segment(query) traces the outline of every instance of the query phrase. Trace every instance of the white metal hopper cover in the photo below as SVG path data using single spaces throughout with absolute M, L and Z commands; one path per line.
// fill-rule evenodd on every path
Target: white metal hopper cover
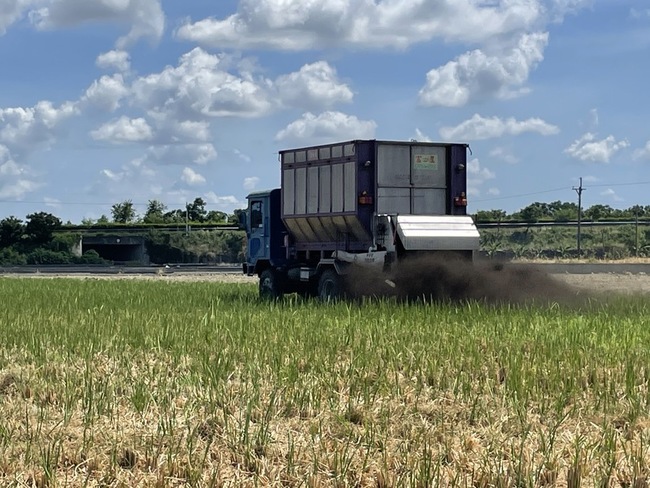
M 432 215 L 398 215 L 396 219 L 397 232 L 405 249 L 410 250 L 478 250 L 480 236 L 477 228 L 470 216 Z

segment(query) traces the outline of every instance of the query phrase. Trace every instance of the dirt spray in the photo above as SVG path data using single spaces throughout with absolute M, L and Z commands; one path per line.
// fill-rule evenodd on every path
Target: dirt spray
M 458 258 L 427 256 L 418 256 L 403 259 L 388 271 L 368 269 L 355 266 L 345 278 L 346 288 L 351 297 L 371 296 L 378 297 L 394 297 L 401 300 L 456 301 L 478 301 L 495 304 L 556 303 L 566 305 L 576 305 L 586 302 L 589 297 L 583 292 L 578 290 L 538 269 L 528 266 L 509 263 L 497 263 L 486 260 L 472 262 Z

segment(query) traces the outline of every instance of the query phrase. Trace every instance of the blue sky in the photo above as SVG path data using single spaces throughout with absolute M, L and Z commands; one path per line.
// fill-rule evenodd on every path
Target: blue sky
M 469 211 L 498 208 L 513 212 L 534 201 L 575 201 L 573 188 L 583 176 L 585 207 L 599 203 L 621 208 L 650 204 L 650 91 L 650 6 L 646 0 L 226 0 L 215 2 L 196 0 L 2 0 L 0 18 L 0 218 L 44 210 L 75 223 L 109 214 L 111 205 L 130 198 L 141 215 L 149 199 L 158 199 L 173 210 L 200 196 L 206 200 L 208 209 L 229 212 L 244 205 L 247 192 L 279 185 L 278 150 L 296 146 L 358 138 L 468 142 L 471 148 Z

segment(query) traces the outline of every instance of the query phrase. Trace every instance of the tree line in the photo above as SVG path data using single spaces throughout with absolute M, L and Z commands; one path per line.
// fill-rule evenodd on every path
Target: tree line
M 139 223 L 156 224 L 167 224 L 193 222 L 206 223 L 237 223 L 239 215 L 242 210 L 238 209 L 231 214 L 216 210 L 207 211 L 206 202 L 198 196 L 190 203 L 186 204 L 185 208 L 180 208 L 168 210 L 167 206 L 159 200 L 149 200 L 144 215 L 138 215 L 132 200 L 127 200 L 114 204 L 111 208 L 112 221 L 103 214 L 96 222 L 91 219 L 82 219 L 82 225 L 104 225 L 112 223 L 127 224 Z
M 72 252 L 73 247 L 79 243 L 79 235 L 72 232 L 59 232 L 66 229 L 60 218 L 48 212 L 37 212 L 27 215 L 24 221 L 12 215 L 0 220 L 0 265 L 9 264 L 102 263 L 97 253 L 91 252 L 76 257 Z M 155 224 L 218 223 L 238 224 L 240 214 L 245 211 L 239 208 L 231 214 L 219 211 L 207 211 L 205 201 L 200 196 L 182 208 L 168 210 L 160 200 L 149 200 L 144 214 L 138 215 L 131 200 L 127 200 L 114 204 L 111 208 L 111 217 L 103 216 L 96 220 L 84 219 L 81 224 L 88 226 Z M 241 232 L 205 233 L 195 233 L 191 236 L 162 234 L 152 231 L 147 236 L 147 243 L 151 245 L 150 254 L 169 260 L 176 259 L 209 259 L 212 254 L 225 256 L 229 259 L 239 259 L 241 252 Z M 575 221 L 579 215 L 577 203 L 555 201 L 550 203 L 535 202 L 513 213 L 498 209 L 477 211 L 473 216 L 477 223 L 517 221 L 529 222 L 548 221 L 562 222 Z M 485 229 L 482 233 L 482 247 L 495 251 L 513 248 L 521 252 L 549 252 L 554 249 L 568 249 L 572 244 L 571 230 L 561 235 L 556 231 L 542 231 L 538 237 L 527 231 L 523 239 L 519 233 L 507 236 L 501 233 L 493 234 Z M 613 234 L 605 236 L 605 230 L 598 231 L 598 235 L 585 233 L 585 244 L 611 254 L 610 246 L 619 241 L 627 253 L 647 255 L 650 242 L 650 231 L 644 231 L 640 238 L 629 229 L 620 229 Z M 608 205 L 596 204 L 583 210 L 582 219 L 588 221 L 650 219 L 650 206 L 635 205 L 625 209 L 615 209 Z
M 577 220 L 578 216 L 578 204 L 571 202 L 554 201 L 549 203 L 543 202 L 535 202 L 511 214 L 499 209 L 477 211 L 474 215 L 475 222 L 492 222 L 515 221 L 533 222 L 544 221 L 566 222 Z M 612 220 L 632 220 L 637 218 L 644 219 L 650 218 L 650 205 L 645 206 L 635 205 L 625 209 L 618 209 L 602 204 L 595 204 L 583 210 L 581 218 L 589 221 Z
M 73 255 L 72 250 L 78 242 L 78 237 L 70 233 L 64 234 L 55 234 L 63 225 L 61 219 L 47 212 L 36 212 L 26 216 L 26 223 L 14 216 L 8 217 L 0 220 L 0 265 L 47 264 L 63 264 L 67 263 L 82 264 L 97 264 L 105 262 L 99 256 L 97 252 L 87 252 L 83 256 Z
M 73 252 L 73 248 L 79 244 L 79 235 L 73 232 L 67 232 L 61 219 L 55 215 L 47 212 L 36 212 L 27 215 L 25 221 L 13 215 L 0 220 L 0 265 L 43 264 L 102 264 L 106 262 L 92 249 L 80 256 Z M 114 204 L 111 208 L 111 218 L 103 214 L 98 220 L 88 219 L 82 220 L 82 225 L 90 227 L 117 224 L 122 225 L 192 223 L 237 224 L 241 210 L 236 210 L 232 215 L 219 211 L 208 211 L 204 200 L 199 196 L 182 208 L 169 210 L 160 200 L 149 200 L 144 215 L 138 215 L 131 200 L 127 200 Z M 158 234 L 150 233 L 146 238 L 146 242 L 157 255 L 166 255 L 194 259 L 201 245 L 194 240 L 203 239 L 213 247 L 213 251 L 202 250 L 200 254 L 218 254 L 236 259 L 240 251 L 236 248 L 241 237 L 227 235 L 211 236 L 200 236 L 195 233 L 188 242 L 180 242 L 175 238 L 170 240 Z M 74 225 L 70 221 L 65 225 Z

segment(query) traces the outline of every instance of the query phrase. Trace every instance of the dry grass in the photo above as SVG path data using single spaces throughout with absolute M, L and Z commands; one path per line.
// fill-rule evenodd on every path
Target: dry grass
M 631 299 L 583 310 L 487 307 L 476 304 L 440 305 L 378 302 L 329 306 L 293 301 L 274 306 L 256 301 L 254 286 L 146 281 L 0 279 L 0 293 L 8 304 L 0 313 L 0 486 L 414 486 L 645 486 L 649 463 L 650 408 L 650 370 L 645 359 L 650 340 L 649 320 L 645 303 Z

